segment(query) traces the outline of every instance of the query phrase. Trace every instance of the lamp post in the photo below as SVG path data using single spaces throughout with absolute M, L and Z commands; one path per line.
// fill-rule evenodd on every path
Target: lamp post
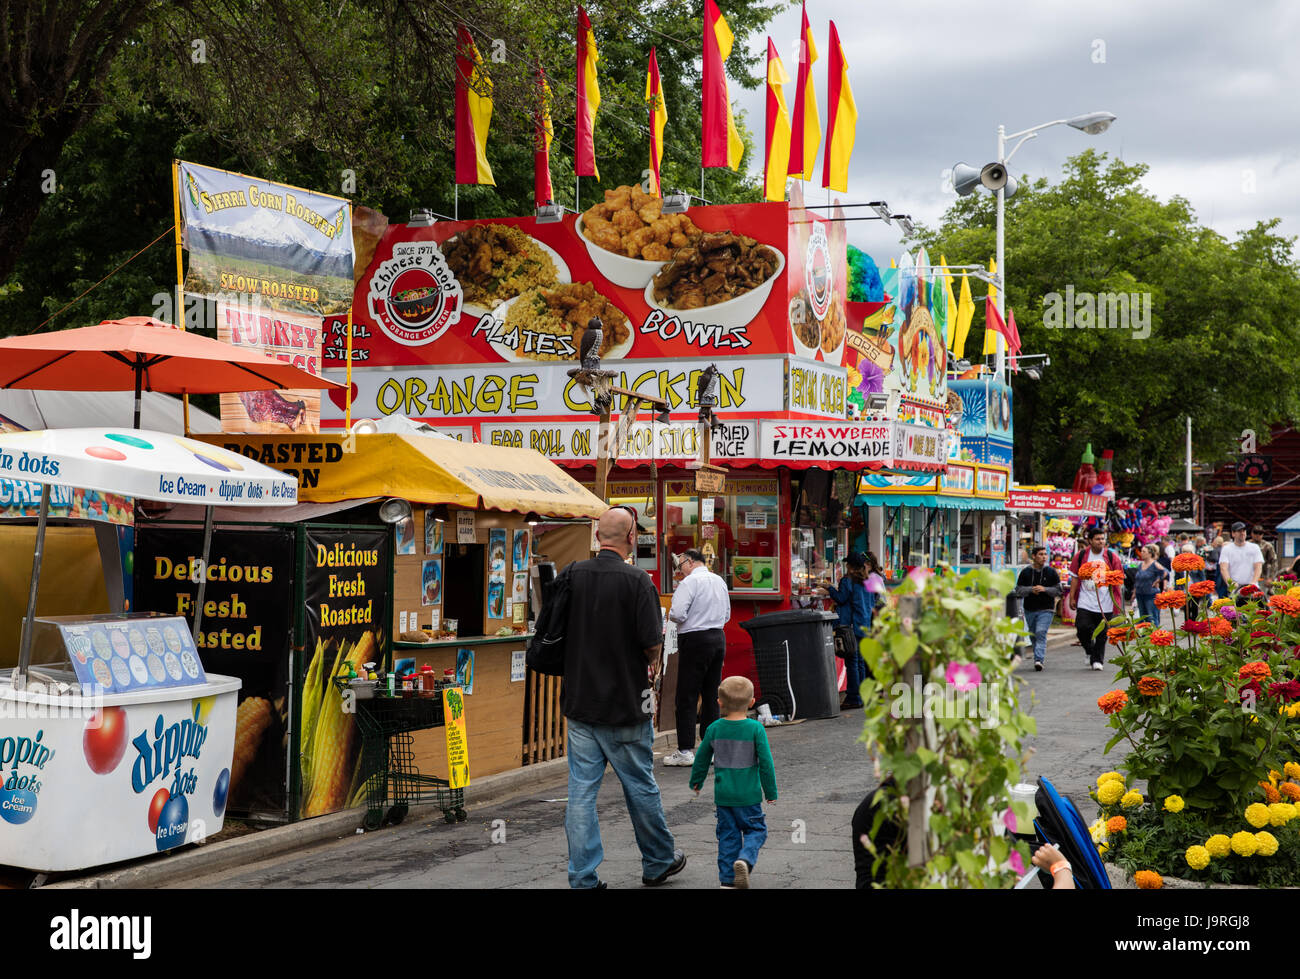
M 1005 320 L 1005 302 L 1007 278 L 1004 258 L 1005 228 L 1004 216 L 1005 204 L 1006 165 L 1025 142 L 1036 137 L 1041 130 L 1057 125 L 1064 124 L 1090 135 L 1097 135 L 1105 131 L 1116 118 L 1114 114 L 1102 110 L 1064 119 L 1055 120 L 1008 135 L 1003 125 L 999 125 L 997 131 L 997 162 L 1003 166 L 1004 178 L 996 190 L 997 199 L 996 212 L 996 258 L 998 274 L 1001 284 L 997 296 L 997 307 L 999 315 Z M 996 338 L 995 373 L 1005 384 L 1005 340 L 999 333 Z M 1006 142 L 1019 138 L 1010 153 L 1006 153 Z

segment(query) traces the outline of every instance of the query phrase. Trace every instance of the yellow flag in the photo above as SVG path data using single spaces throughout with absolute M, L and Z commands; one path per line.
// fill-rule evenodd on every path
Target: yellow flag
M 953 351 L 956 359 L 963 359 L 965 346 L 975 310 L 975 306 L 971 292 L 969 275 L 963 275 L 957 312 L 957 322 L 954 337 L 954 344 Z
M 744 150 L 744 143 L 735 125 L 732 105 L 726 93 L 725 75 L 722 80 L 723 96 L 726 101 L 727 119 L 727 146 L 728 166 L 734 170 L 738 170 Z M 734 35 L 724 17 L 718 12 L 714 27 L 714 33 L 721 61 L 724 65 L 730 55 L 734 42 Z
M 943 287 L 946 300 L 947 317 L 945 327 L 945 345 L 949 351 L 953 351 L 956 334 L 956 323 L 958 308 L 952 287 L 952 276 L 948 269 L 945 256 L 941 255 L 941 266 L 943 270 Z
M 997 332 L 991 328 L 986 318 L 984 342 L 982 353 L 985 356 L 996 354 L 997 344 Z M 988 288 L 988 300 L 996 306 L 997 298 L 997 289 L 991 283 Z M 997 270 L 996 261 L 990 258 L 989 269 L 990 276 L 994 276 Z

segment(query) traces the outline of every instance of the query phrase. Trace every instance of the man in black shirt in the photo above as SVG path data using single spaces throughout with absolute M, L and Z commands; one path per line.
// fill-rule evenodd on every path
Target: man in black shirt
M 644 885 L 657 886 L 684 868 L 687 857 L 675 848 L 653 772 L 653 691 L 651 673 L 658 671 L 663 635 L 662 614 L 656 589 L 647 573 L 625 562 L 635 545 L 636 522 L 630 507 L 614 507 L 600 518 L 597 534 L 600 551 L 597 557 L 570 565 L 570 597 L 561 706 L 568 723 L 569 788 L 565 824 L 569 852 L 568 875 L 572 889 L 605 887 L 595 872 L 604 857 L 595 801 L 608 762 L 621 782 L 642 860 Z
M 1034 658 L 1034 667 L 1037 672 L 1044 669 L 1047 634 L 1054 616 L 1055 603 L 1062 593 L 1059 576 L 1055 569 L 1047 564 L 1047 549 L 1040 545 L 1032 549 L 1032 564 L 1020 572 L 1014 593 L 1022 598 L 1026 624 L 1033 636 Z

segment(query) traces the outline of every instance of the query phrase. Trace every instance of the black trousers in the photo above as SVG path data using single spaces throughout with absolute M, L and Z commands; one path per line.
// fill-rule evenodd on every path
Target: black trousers
M 1076 608 L 1075 613 L 1076 633 L 1085 652 L 1089 657 L 1090 662 L 1104 662 L 1107 639 L 1107 633 L 1104 627 L 1094 640 L 1093 633 L 1099 623 L 1107 623 L 1108 617 L 1101 613 Z
M 725 637 L 723 629 L 708 629 L 678 635 L 678 665 L 675 704 L 679 751 L 693 750 L 695 746 L 697 718 L 701 736 L 719 716 L 717 701 L 725 654 Z

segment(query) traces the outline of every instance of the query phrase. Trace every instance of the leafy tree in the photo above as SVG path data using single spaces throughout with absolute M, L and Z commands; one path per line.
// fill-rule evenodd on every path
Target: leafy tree
M 1272 422 L 1300 416 L 1300 392 L 1292 381 L 1291 361 L 1300 342 L 1300 272 L 1290 252 L 1294 241 L 1276 234 L 1278 219 L 1262 221 L 1230 241 L 1198 223 L 1189 202 L 1179 196 L 1163 203 L 1139 185 L 1148 167 L 1114 160 L 1090 150 L 1068 160 L 1059 183 L 1022 181 L 1020 191 L 1006 203 L 1007 305 L 1014 310 L 1025 353 L 1048 353 L 1052 362 L 1038 382 L 1013 374 L 1017 481 L 1070 485 L 1085 443 L 1115 450 L 1119 492 L 1158 492 L 1181 488 L 1186 415 L 1192 415 L 1197 460 L 1217 464 L 1234 451 L 1243 428 L 1266 432 Z M 995 199 L 982 193 L 960 199 L 944 216 L 938 230 L 920 229 L 919 236 L 931 255 L 946 254 L 952 263 L 982 263 L 995 252 Z M 1132 309 L 1126 328 L 1083 328 L 1086 320 L 1067 309 L 1060 326 L 1051 317 L 1069 286 L 1075 296 L 1121 293 L 1137 296 L 1139 315 L 1149 296 L 1150 332 L 1146 337 Z M 982 350 L 982 303 L 966 351 Z

